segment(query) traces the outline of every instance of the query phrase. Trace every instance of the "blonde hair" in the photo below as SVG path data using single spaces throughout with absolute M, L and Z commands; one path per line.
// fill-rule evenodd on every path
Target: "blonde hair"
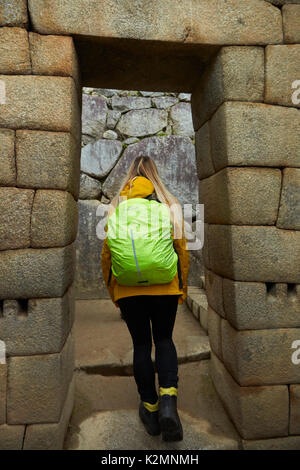
M 160 202 L 166 205 L 170 208 L 170 217 L 174 232 L 174 238 L 181 238 L 184 233 L 184 222 L 181 204 L 175 196 L 167 190 L 160 177 L 159 176 L 156 164 L 152 158 L 147 156 L 137 156 L 132 162 L 127 173 L 122 182 L 120 188 L 110 204 L 110 208 L 108 212 L 109 217 L 117 207 L 120 202 L 122 202 L 123 198 L 120 194 L 127 184 L 133 180 L 136 176 L 142 176 L 150 180 L 154 187 L 156 195 Z

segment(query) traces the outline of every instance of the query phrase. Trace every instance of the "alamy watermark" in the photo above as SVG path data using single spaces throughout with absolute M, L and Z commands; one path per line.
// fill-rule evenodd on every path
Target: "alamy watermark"
M 6 345 L 4 341 L 0 340 L 0 364 L 6 364 Z
M 2 105 L 6 104 L 6 85 L 4 81 L 2 80 L 0 80 L 0 105 Z
M 128 238 L 128 228 L 127 221 L 128 217 L 135 220 L 135 224 L 137 228 L 136 235 L 141 238 L 145 238 L 149 239 L 158 237 L 159 232 L 163 238 L 170 238 L 171 234 L 169 229 L 170 221 L 170 213 L 172 212 L 177 223 L 173 224 L 173 239 L 180 239 L 184 236 L 187 242 L 187 250 L 199 250 L 203 248 L 204 240 L 204 204 L 196 204 L 188 203 L 183 205 L 183 209 L 181 212 L 181 206 L 174 204 L 170 206 L 162 203 L 161 210 L 157 211 L 157 206 L 151 206 L 147 207 L 132 203 L 130 207 L 125 206 L 120 203 L 116 212 L 111 204 L 99 204 L 95 215 L 101 218 L 96 227 L 96 234 L 98 239 L 105 240 L 107 233 L 105 229 L 107 224 L 109 211 L 113 209 L 111 217 L 115 217 L 113 231 L 109 226 L 109 234 L 110 238 Z M 139 221 L 143 220 L 144 231 L 139 234 Z
M 295 106 L 296 105 L 300 104 L 300 80 L 294 80 L 296 81 L 292 82 L 292 89 L 296 89 L 295 90 L 292 94 L 292 102 Z

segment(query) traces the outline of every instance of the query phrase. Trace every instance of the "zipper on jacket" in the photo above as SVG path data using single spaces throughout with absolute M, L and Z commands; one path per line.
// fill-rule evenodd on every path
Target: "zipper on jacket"
M 108 281 L 108 286 L 110 286 L 111 279 L 112 273 L 112 267 L 110 266 L 109 276 Z

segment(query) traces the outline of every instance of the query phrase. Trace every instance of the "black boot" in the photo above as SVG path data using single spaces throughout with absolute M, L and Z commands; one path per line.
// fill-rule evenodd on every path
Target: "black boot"
M 139 416 L 145 427 L 149 435 L 158 435 L 162 432 L 161 431 L 158 419 L 158 411 L 148 411 L 145 407 L 142 401 L 140 401 L 139 410 Z
M 175 395 L 164 394 L 159 397 L 159 412 L 158 417 L 161 430 L 162 434 L 162 439 L 165 441 L 179 441 L 183 439 L 183 431 L 180 419 L 177 410 L 177 396 Z

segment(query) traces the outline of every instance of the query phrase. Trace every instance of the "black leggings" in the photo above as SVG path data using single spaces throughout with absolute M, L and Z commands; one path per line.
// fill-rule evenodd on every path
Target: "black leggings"
M 117 301 L 121 311 L 121 315 L 126 323 L 132 338 L 134 348 L 133 361 L 134 376 L 140 396 L 141 400 L 151 403 L 155 403 L 158 398 L 155 383 L 155 371 L 151 360 L 152 340 L 150 321 L 151 319 L 152 326 L 153 338 L 155 346 L 155 362 L 158 375 L 159 387 L 178 387 L 178 362 L 176 349 L 172 339 L 173 327 L 174 327 L 178 303 L 179 295 L 139 295 L 122 298 Z

